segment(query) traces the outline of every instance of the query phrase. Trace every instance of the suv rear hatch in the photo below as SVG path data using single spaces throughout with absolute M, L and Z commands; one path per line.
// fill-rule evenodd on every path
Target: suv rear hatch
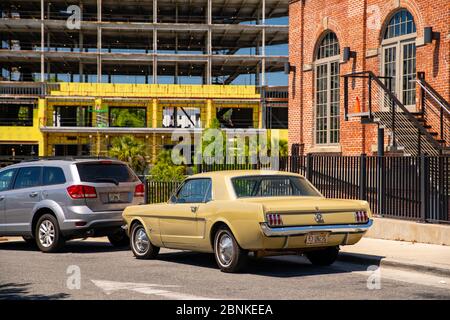
M 85 197 L 86 204 L 93 212 L 108 211 L 121 211 L 130 205 L 143 203 L 143 186 L 141 182 L 134 172 L 124 163 L 116 161 L 106 160 L 99 161 L 87 161 L 75 163 L 79 174 L 80 180 L 84 185 L 88 185 L 95 188 L 96 194 L 91 197 Z

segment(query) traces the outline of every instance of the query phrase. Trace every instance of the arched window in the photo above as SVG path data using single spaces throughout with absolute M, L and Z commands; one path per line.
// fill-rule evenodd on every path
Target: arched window
M 315 144 L 335 144 L 339 143 L 339 134 L 340 122 L 339 115 L 340 111 L 339 104 L 340 99 L 339 88 L 339 71 L 340 49 L 338 40 L 335 33 L 331 32 L 327 32 L 321 39 L 317 47 L 315 59 Z
M 416 73 L 416 49 L 415 45 L 416 35 L 416 27 L 413 17 L 410 12 L 405 9 L 401 9 L 392 16 L 387 24 L 383 34 L 382 47 L 382 75 L 391 77 L 391 89 L 403 103 L 406 106 L 414 107 L 416 96 L 415 81 Z
M 383 39 L 388 39 L 398 37 L 416 32 L 416 28 L 413 17 L 409 11 L 402 9 L 395 14 L 390 20 L 385 30 Z

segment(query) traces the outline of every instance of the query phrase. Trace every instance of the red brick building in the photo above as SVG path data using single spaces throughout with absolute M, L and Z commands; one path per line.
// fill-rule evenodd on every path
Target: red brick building
M 342 75 L 362 71 L 372 71 L 375 76 L 390 76 L 392 91 L 401 103 L 417 118 L 416 112 L 421 111 L 421 98 L 423 94 L 419 84 L 415 81 L 417 72 L 424 72 L 426 82 L 444 99 L 443 106 L 450 101 L 450 0 L 382 0 L 292 0 L 289 7 L 290 21 L 289 143 L 293 152 L 297 152 L 293 145 L 298 145 L 303 153 L 328 153 L 348 155 L 354 155 L 362 153 L 372 154 L 377 152 L 377 124 L 361 124 L 361 117 L 350 117 L 346 122 L 344 106 L 344 83 Z M 369 92 L 367 79 L 351 78 L 349 85 L 348 105 L 349 113 L 358 112 L 356 99 L 360 102 L 361 112 L 367 112 L 369 99 L 376 100 Z M 449 141 L 443 142 L 449 128 L 440 129 L 437 118 L 429 113 L 425 127 L 439 143 L 448 145 Z M 385 147 L 393 143 L 392 132 L 387 128 L 385 136 Z M 345 55 L 347 49 L 352 53 L 347 60 Z M 436 106 L 436 116 L 442 106 Z M 401 130 L 396 133 L 397 137 L 402 134 Z M 444 112 L 444 119 L 449 119 Z

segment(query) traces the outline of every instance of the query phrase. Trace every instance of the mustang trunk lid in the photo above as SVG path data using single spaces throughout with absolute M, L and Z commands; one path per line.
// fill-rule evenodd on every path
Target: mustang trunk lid
M 357 223 L 355 212 L 367 210 L 365 203 L 357 200 L 333 199 L 329 199 L 321 197 L 267 197 L 265 198 L 241 198 L 240 201 L 259 203 L 263 205 L 265 215 L 268 214 L 279 214 L 282 221 L 282 226 L 320 225 Z

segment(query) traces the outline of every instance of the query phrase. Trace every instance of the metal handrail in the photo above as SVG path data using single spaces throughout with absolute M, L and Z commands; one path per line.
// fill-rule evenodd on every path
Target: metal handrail
M 434 92 L 433 92 L 430 90 L 428 85 L 424 80 L 420 79 L 415 79 L 415 82 L 419 84 L 423 90 L 424 90 L 432 97 L 434 101 L 438 103 L 441 108 L 448 114 L 450 115 L 450 110 L 448 109 L 447 108 L 441 100 L 435 96 Z
M 444 149 L 442 147 L 424 127 L 420 123 L 403 104 L 388 88 L 380 79 L 388 79 L 391 77 L 379 77 L 375 75 L 372 71 L 361 71 L 359 72 L 351 73 L 343 75 L 344 79 L 344 106 L 346 119 L 348 112 L 348 78 L 352 77 L 361 78 L 365 78 L 375 81 L 378 85 L 385 93 L 392 102 L 394 106 L 396 105 L 413 124 L 419 131 L 436 149 L 440 150 Z M 395 123 L 395 116 L 393 120 Z

